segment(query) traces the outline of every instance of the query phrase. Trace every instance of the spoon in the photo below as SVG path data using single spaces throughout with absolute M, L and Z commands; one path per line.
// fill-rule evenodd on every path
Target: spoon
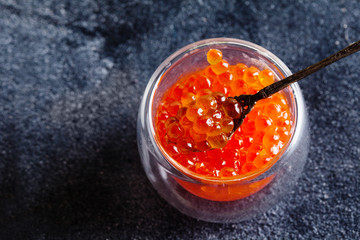
M 234 127 L 230 134 L 230 138 L 236 130 L 240 127 L 243 121 L 246 116 L 252 109 L 257 101 L 264 99 L 283 89 L 291 84 L 296 82 L 327 66 L 360 50 L 360 40 L 354 43 L 334 54 L 304 69 L 299 71 L 294 74 L 272 84 L 260 90 L 255 94 L 246 95 L 242 95 L 233 97 L 239 104 L 241 108 L 241 114 L 240 118 L 233 119 L 234 123 Z

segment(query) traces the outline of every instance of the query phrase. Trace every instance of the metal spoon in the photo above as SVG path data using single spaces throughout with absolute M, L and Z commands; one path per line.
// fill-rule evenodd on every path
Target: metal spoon
M 360 50 L 360 40 L 354 43 L 334 54 L 292 75 L 274 83 L 260 90 L 256 94 L 248 95 L 240 95 L 233 98 L 240 104 L 242 112 L 240 118 L 234 119 L 234 127 L 230 134 L 230 138 L 234 132 L 239 128 L 247 114 L 251 111 L 257 101 L 264 99 L 281 90 L 293 83 L 298 81 L 319 70 L 335 62 L 356 52 Z

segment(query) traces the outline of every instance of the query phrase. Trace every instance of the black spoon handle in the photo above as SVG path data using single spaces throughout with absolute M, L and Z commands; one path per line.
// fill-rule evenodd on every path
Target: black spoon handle
M 310 66 L 284 79 L 276 82 L 262 89 L 254 95 L 255 101 L 257 101 L 266 98 L 279 91 L 291 84 L 300 80 L 332 63 L 337 61 L 356 52 L 360 50 L 360 40 L 354 43 L 334 54 L 326 58 L 321 61 Z

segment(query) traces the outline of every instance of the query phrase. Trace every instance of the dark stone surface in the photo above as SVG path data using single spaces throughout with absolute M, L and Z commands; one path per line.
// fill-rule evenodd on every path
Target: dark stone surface
M 352 42 L 360 39 L 360 4 L 357 0 L 347 1 L 245 1 L 101 1 L 92 0 L 74 1 L 0 0 L 0 239 L 274 239 L 360 239 L 360 223 L 360 54 L 355 54 L 300 82 L 310 113 L 312 140 L 309 158 L 302 176 L 297 185 L 282 202 L 265 214 L 253 220 L 237 224 L 215 224 L 198 221 L 182 215 L 160 198 L 147 180 L 141 166 L 136 146 L 136 116 L 140 99 L 149 78 L 160 62 L 177 49 L 189 43 L 206 38 L 225 36 L 248 40 L 263 46 L 277 55 L 294 71 L 306 67 Z

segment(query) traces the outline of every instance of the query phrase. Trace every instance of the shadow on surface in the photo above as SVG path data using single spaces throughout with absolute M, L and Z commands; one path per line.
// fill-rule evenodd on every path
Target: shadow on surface
M 3 222 L 2 226 L 8 237 L 25 238 L 31 233 L 32 237 L 36 232 L 40 235 L 47 234 L 58 236 L 74 233 L 78 231 L 97 233 L 113 231 L 128 237 L 133 236 L 138 233 L 159 234 L 181 230 L 181 223 L 188 226 L 189 221 L 196 221 L 181 214 L 160 198 L 147 179 L 141 165 L 135 141 L 121 142 L 122 135 L 116 132 L 107 138 L 105 142 L 95 141 L 96 148 L 101 149 L 92 159 L 69 159 L 68 162 L 76 162 L 81 164 L 67 170 L 63 175 L 58 175 L 53 186 L 44 186 L 43 193 L 35 195 L 35 199 L 26 206 L 16 204 L 16 207 L 9 217 Z M 126 132 L 129 139 L 136 139 L 136 129 L 128 128 Z M 78 155 L 86 157 L 85 153 L 78 152 Z M 62 149 L 65 155 L 67 153 L 66 149 Z M 176 218 L 176 223 L 172 220 Z

